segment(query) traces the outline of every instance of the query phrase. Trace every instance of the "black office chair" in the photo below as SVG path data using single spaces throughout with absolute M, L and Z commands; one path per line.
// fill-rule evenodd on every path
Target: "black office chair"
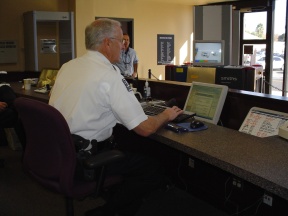
M 53 107 L 45 103 L 27 98 L 20 97 L 15 100 L 15 106 L 23 123 L 26 135 L 26 148 L 24 153 L 23 164 L 24 169 L 39 183 L 43 186 L 66 197 L 66 207 L 67 215 L 71 216 L 74 215 L 73 199 L 82 199 L 90 195 L 96 197 L 100 195 L 101 189 L 117 184 L 121 181 L 121 176 L 111 176 L 109 179 L 105 174 L 105 165 L 121 160 L 124 156 L 119 150 L 111 150 L 102 152 L 83 162 L 87 168 L 92 169 L 100 168 L 98 179 L 94 181 L 89 181 L 75 179 L 76 155 L 75 147 L 66 121 L 60 112 Z

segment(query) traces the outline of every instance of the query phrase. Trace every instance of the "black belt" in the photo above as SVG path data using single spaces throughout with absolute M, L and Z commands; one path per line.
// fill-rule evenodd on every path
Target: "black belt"
M 111 149 L 115 147 L 114 137 L 113 135 L 106 139 L 106 140 L 98 142 L 96 139 L 91 140 L 91 141 L 84 138 L 78 135 L 72 134 L 72 138 L 76 148 L 76 152 L 82 151 L 86 151 L 85 150 L 90 144 L 91 142 L 92 148 L 92 149 L 87 150 L 91 152 L 91 154 L 95 154 L 95 153 L 103 150 L 107 150 Z
M 114 137 L 112 134 L 110 137 L 103 141 L 99 142 L 96 140 L 91 140 L 92 147 L 94 147 L 96 144 L 97 151 L 107 150 L 112 149 L 115 147 Z

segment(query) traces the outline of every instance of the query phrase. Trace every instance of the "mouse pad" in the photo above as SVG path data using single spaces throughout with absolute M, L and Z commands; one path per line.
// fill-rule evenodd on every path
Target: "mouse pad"
M 199 128 L 194 129 L 190 128 L 190 122 L 188 123 L 178 123 L 177 125 L 182 127 L 188 129 L 190 133 L 191 132 L 205 130 L 209 127 L 205 125 Z

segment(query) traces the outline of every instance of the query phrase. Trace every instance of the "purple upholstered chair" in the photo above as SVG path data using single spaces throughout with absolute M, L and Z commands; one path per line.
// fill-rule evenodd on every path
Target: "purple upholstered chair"
M 97 180 L 93 181 L 75 180 L 74 174 L 76 163 L 76 154 L 69 128 L 66 121 L 60 112 L 53 107 L 45 103 L 27 98 L 20 97 L 15 100 L 15 106 L 23 123 L 26 135 L 26 147 L 23 159 L 23 167 L 38 183 L 54 192 L 64 195 L 66 199 L 66 211 L 69 216 L 74 215 L 73 199 L 81 199 L 92 194 L 98 196 L 102 188 L 109 186 L 108 184 L 120 183 L 121 177 L 112 177 L 108 180 L 104 175 L 105 165 L 117 161 L 124 157 L 120 151 L 112 150 L 100 153 L 95 156 L 86 163 L 89 168 L 101 167 L 101 171 Z

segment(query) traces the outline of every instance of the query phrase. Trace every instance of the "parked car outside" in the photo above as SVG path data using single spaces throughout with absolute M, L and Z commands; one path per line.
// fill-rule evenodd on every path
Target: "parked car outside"
M 276 56 L 273 56 L 273 62 L 272 64 L 273 70 L 278 69 L 283 70 L 284 68 L 284 59 L 280 57 Z M 265 70 L 265 57 L 262 57 L 256 61 L 256 64 L 258 64 L 262 65 Z

